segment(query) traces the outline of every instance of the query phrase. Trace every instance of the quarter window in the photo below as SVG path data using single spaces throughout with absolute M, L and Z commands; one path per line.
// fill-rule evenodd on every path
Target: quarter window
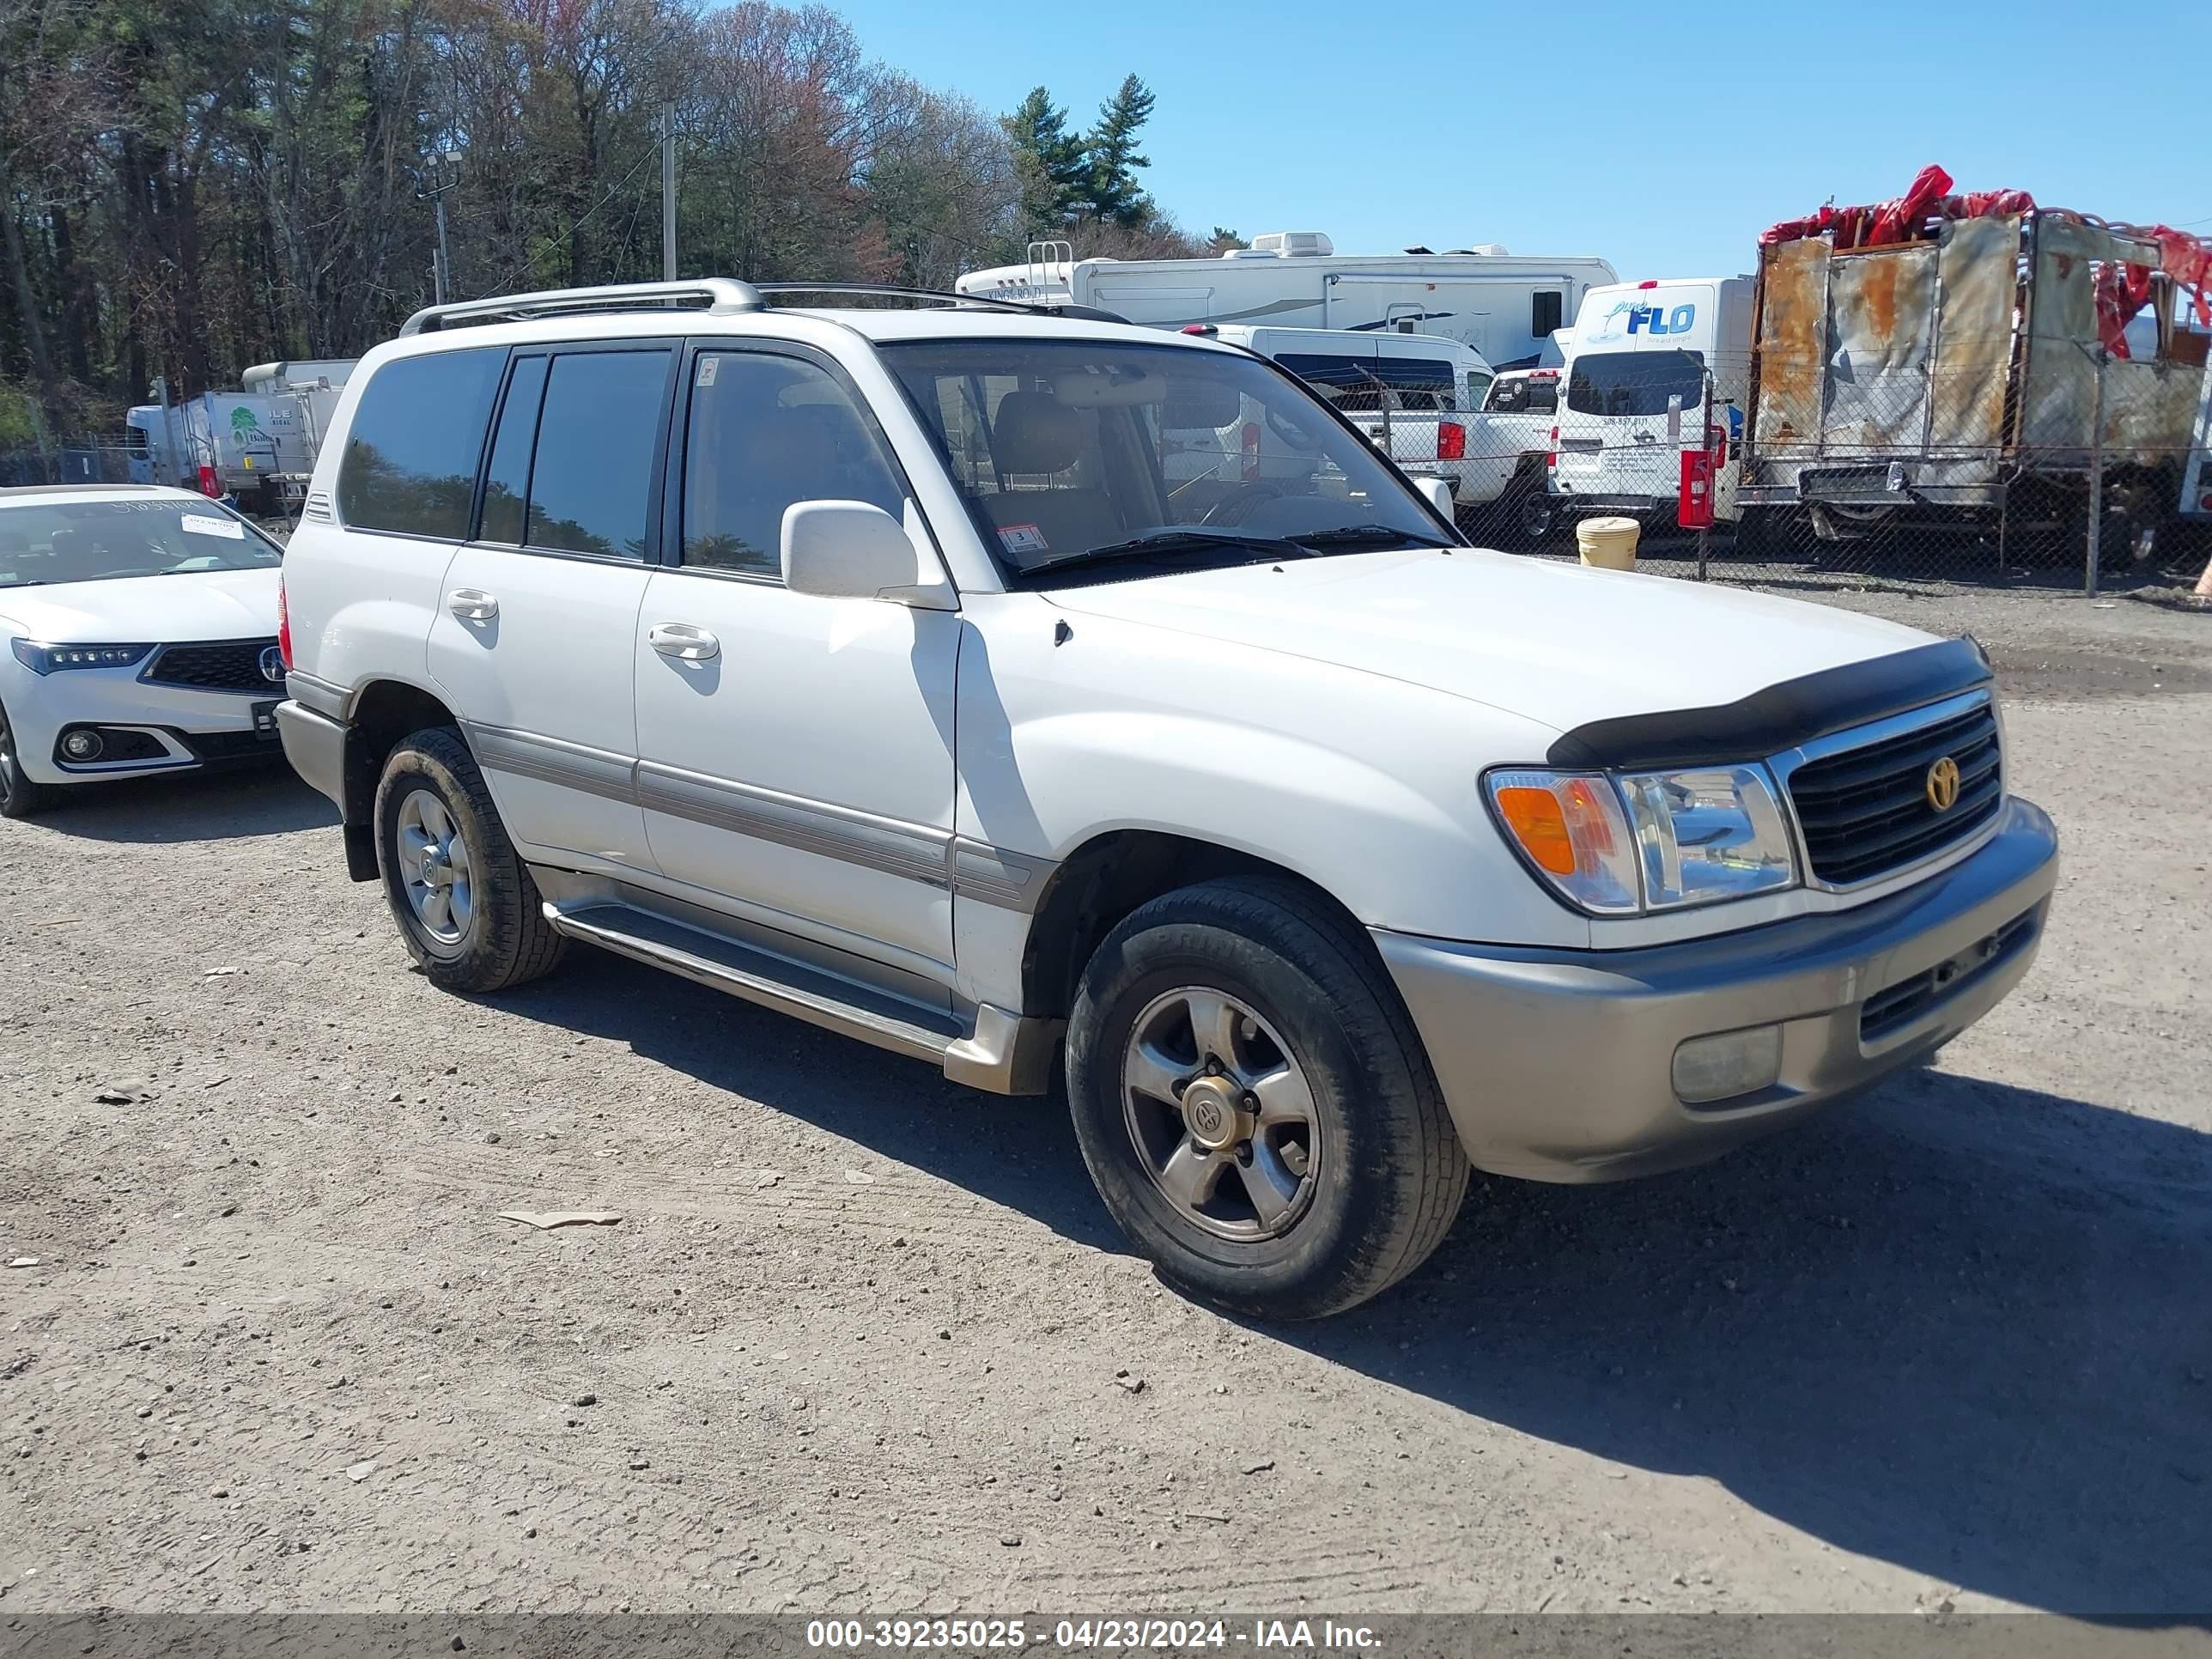
M 338 512 L 348 526 L 453 539 L 467 536 L 471 501 L 491 406 L 507 353 L 502 347 L 440 352 L 395 360 L 378 369 L 364 388 L 349 429 L 337 483 Z
M 501 411 L 487 473 L 479 539 L 517 546 L 523 543 L 532 455 L 550 360 L 542 356 L 518 360 Z
M 696 360 L 686 435 L 682 562 L 768 577 L 780 576 L 781 527 L 785 511 L 796 503 L 820 500 L 859 501 L 902 515 L 905 494 L 872 422 L 834 377 L 813 363 L 768 352 L 702 352 Z

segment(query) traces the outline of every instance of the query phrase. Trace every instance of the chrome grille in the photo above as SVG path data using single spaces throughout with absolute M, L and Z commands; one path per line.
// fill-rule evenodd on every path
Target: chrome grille
M 1987 824 L 1999 811 L 2002 793 L 1999 732 L 1993 706 L 1984 698 L 1970 708 L 1876 740 L 1802 763 L 1789 775 L 1788 788 L 1814 877 L 1838 887 L 1871 880 L 1932 857 Z M 1928 797 L 1929 769 L 1948 756 L 1960 773 L 1957 799 L 1948 810 L 1937 811 Z
M 261 671 L 263 652 L 277 645 L 274 636 L 267 638 L 214 642 L 168 645 L 161 648 L 142 678 L 149 683 L 197 689 L 282 696 L 282 680 L 272 682 Z

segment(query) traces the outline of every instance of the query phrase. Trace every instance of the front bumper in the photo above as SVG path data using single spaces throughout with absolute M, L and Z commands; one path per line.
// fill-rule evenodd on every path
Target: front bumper
M 283 692 L 272 684 L 268 698 L 143 682 L 135 669 L 74 670 L 34 680 L 24 674 L 9 689 L 5 699 L 19 763 L 35 782 L 60 785 L 129 778 L 277 758 L 280 748 L 272 735 L 257 732 L 256 708 L 268 708 Z M 90 727 L 112 741 L 125 733 L 139 734 L 145 741 L 112 744 L 138 753 L 140 758 L 77 763 L 66 761 L 57 750 L 63 734 L 80 727 Z
M 1863 1091 L 1892 1072 L 1923 1059 L 1989 1012 L 2024 975 L 2039 944 L 2057 872 L 2056 832 L 2042 810 L 2017 799 L 2008 801 L 1993 836 L 1969 858 L 1905 890 L 1846 911 L 1809 916 L 1693 941 L 1620 951 L 1560 951 L 1459 944 L 1376 929 L 1374 938 L 1419 1030 L 1468 1156 L 1480 1169 L 1556 1182 L 1615 1180 L 1696 1164 Z M 1684 1104 L 1672 1081 L 1675 1049 L 1688 1039 L 1771 1024 L 1780 1028 L 1780 1074 L 1770 1088 L 1706 1105 Z

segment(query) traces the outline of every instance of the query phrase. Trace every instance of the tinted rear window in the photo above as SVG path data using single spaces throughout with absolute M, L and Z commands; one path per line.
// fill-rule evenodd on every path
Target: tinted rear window
M 1337 355 L 1285 353 L 1275 359 L 1286 369 L 1306 381 L 1343 410 L 1375 410 L 1387 406 L 1404 410 L 1449 410 L 1455 404 L 1452 366 L 1443 361 L 1393 357 L 1358 357 Z
M 337 488 L 341 519 L 350 526 L 458 539 L 467 536 L 473 489 L 492 403 L 507 355 L 504 348 L 479 348 L 404 358 L 384 365 L 364 389 L 349 428 Z
M 1647 416 L 1666 415 L 1671 397 L 1680 396 L 1684 410 L 1696 408 L 1703 398 L 1704 371 L 1702 354 L 1689 350 L 1596 353 L 1576 358 L 1569 370 L 1568 407 L 1575 412 L 1596 416 Z

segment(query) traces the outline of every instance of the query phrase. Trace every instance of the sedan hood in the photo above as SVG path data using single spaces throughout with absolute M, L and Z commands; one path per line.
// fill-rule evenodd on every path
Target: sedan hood
M 1728 704 L 1778 682 L 1930 643 L 1934 635 L 1853 612 L 1671 578 L 1619 573 L 1470 549 L 1404 550 L 1261 564 L 1054 589 L 1048 596 L 1060 608 L 1295 655 L 1440 690 L 1565 731 L 1601 719 Z
M 0 622 L 14 636 L 63 643 L 164 643 L 270 637 L 276 634 L 276 600 L 281 572 L 273 568 L 216 570 L 0 589 Z

